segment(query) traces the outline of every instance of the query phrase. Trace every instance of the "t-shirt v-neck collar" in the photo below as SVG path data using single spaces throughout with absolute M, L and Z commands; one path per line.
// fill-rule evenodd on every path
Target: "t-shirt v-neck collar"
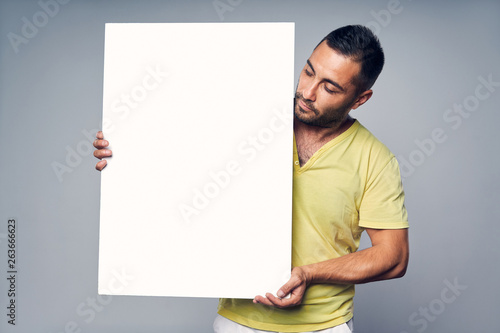
M 293 135 L 293 142 L 294 146 L 293 150 L 294 168 L 297 173 L 302 173 L 308 170 L 323 154 L 325 152 L 349 136 L 357 130 L 360 124 L 356 119 L 351 126 L 345 131 L 325 144 L 311 156 L 311 157 L 301 168 L 298 156 L 296 140 L 295 139 L 295 135 Z

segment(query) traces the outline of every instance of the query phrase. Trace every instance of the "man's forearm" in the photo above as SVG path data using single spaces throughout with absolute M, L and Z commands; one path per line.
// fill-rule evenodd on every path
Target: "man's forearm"
M 356 284 L 401 277 L 405 274 L 408 261 L 408 243 L 406 231 L 402 231 L 390 237 L 396 237 L 395 242 L 378 242 L 371 247 L 360 251 L 345 255 L 341 257 L 313 264 L 302 266 L 301 268 L 305 273 L 308 283 L 325 283 L 348 284 Z
M 372 243 L 372 247 L 361 251 L 345 255 L 341 257 L 313 264 L 295 267 L 292 269 L 291 278 L 278 291 L 276 296 L 268 292 L 265 296 L 257 295 L 253 302 L 283 308 L 294 306 L 301 304 L 307 285 L 317 283 L 348 284 L 357 284 L 400 277 L 404 275 L 408 262 L 409 255 L 408 234 L 407 229 L 386 230 L 366 229 Z M 287 298 L 283 298 L 287 295 L 291 296 Z

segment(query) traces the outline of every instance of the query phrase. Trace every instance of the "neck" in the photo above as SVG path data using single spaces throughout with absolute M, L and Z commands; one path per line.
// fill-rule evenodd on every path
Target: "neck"
M 309 125 L 304 123 L 294 118 L 294 133 L 297 141 L 306 141 L 311 144 L 318 143 L 325 143 L 333 139 L 338 136 L 344 132 L 354 123 L 354 119 L 348 115 L 347 115 L 342 122 L 336 124 L 331 127 L 322 127 Z

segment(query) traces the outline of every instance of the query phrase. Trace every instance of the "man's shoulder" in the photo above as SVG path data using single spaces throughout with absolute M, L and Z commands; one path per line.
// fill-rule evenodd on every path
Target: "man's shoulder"
M 370 131 L 357 120 L 358 126 L 353 141 L 355 147 L 362 150 L 372 158 L 382 159 L 387 161 L 393 158 L 395 156 L 386 145 L 382 142 Z

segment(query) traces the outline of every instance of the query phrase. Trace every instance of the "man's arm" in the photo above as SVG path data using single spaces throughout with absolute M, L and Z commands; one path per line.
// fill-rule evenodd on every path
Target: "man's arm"
M 256 296 L 253 302 L 280 307 L 288 307 L 300 304 L 306 288 L 309 284 L 316 283 L 349 284 L 356 284 L 402 277 L 405 274 L 409 258 L 408 229 L 366 229 L 372 243 L 371 247 L 363 250 L 332 259 L 317 263 L 293 268 L 290 280 L 279 289 L 277 297 L 267 292 L 266 297 Z M 280 298 L 289 294 L 290 298 Z

